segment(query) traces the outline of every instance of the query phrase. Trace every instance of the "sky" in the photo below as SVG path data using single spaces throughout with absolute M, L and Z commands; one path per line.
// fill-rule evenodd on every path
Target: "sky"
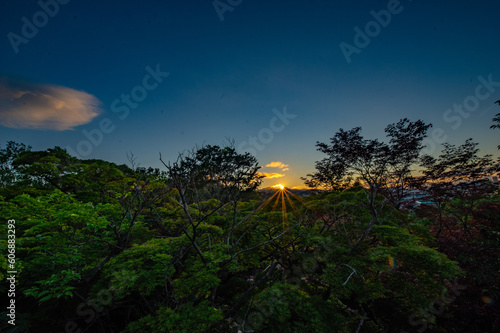
M 364 137 L 384 139 L 384 128 L 404 117 L 434 124 L 423 152 L 436 155 L 444 141 L 459 145 L 470 137 L 480 144 L 481 153 L 498 155 L 500 131 L 489 129 L 493 117 L 500 109 L 494 102 L 500 99 L 500 4 L 499 0 L 467 1 L 382 0 L 378 1 L 290 1 L 262 0 L 168 1 L 20 0 L 0 3 L 0 148 L 9 140 L 25 143 L 37 151 L 59 146 L 81 159 L 96 158 L 127 165 L 127 153 L 133 153 L 139 166 L 164 168 L 159 160 L 160 152 L 164 160 L 175 160 L 179 153 L 205 144 L 224 145 L 233 140 L 239 152 L 252 152 L 268 175 L 263 187 L 280 183 L 290 187 L 304 187 L 301 177 L 314 171 L 314 163 L 324 157 L 315 147 L 316 142 L 326 142 L 339 130 L 362 126 Z

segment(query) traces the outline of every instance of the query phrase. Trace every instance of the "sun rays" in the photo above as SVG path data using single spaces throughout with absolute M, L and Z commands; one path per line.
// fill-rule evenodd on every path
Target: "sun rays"
M 287 234 L 292 229 L 289 225 L 289 214 L 292 213 L 295 219 L 300 220 L 300 213 L 298 208 L 305 203 L 303 199 L 294 193 L 290 191 L 282 184 L 277 184 L 271 187 L 277 190 L 257 207 L 252 212 L 249 216 L 265 210 L 268 206 L 267 211 L 278 213 L 281 209 L 281 216 L 283 232 L 282 238 L 284 242 Z
M 282 184 L 277 184 L 271 187 L 277 190 L 260 206 L 258 210 L 262 210 L 272 202 L 271 212 L 279 212 L 281 209 L 283 231 L 286 232 L 290 228 L 288 219 L 290 213 L 293 213 L 296 218 L 299 218 L 299 214 L 298 207 L 304 203 L 303 199 L 297 195 L 290 191 Z

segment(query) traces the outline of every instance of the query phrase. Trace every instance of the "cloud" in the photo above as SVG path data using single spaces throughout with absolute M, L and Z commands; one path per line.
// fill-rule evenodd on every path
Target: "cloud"
M 73 130 L 75 126 L 83 125 L 90 122 L 102 112 L 99 106 L 102 104 L 96 97 L 85 92 L 66 87 L 56 85 L 32 83 L 15 80 L 5 77 L 0 77 L 0 125 L 11 128 L 22 129 L 51 130 L 63 131 L 68 130 Z
M 283 168 L 282 171 L 287 171 L 290 169 L 287 167 L 285 168 Z
M 266 165 L 266 167 L 277 168 L 284 169 L 282 168 L 287 168 L 287 169 L 282 171 L 287 171 L 288 169 L 288 165 L 285 164 L 279 161 L 274 161 L 276 162 L 272 162 Z
M 262 176 L 267 179 L 278 178 L 283 177 L 286 175 L 277 173 L 271 173 L 261 172 L 257 174 L 260 176 Z

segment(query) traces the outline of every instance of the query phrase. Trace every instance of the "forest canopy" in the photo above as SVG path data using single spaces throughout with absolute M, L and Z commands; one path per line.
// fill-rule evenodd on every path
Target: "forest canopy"
M 361 127 L 336 132 L 329 143 L 318 142 L 316 148 L 327 156 L 315 164 L 316 171 L 303 179 L 308 186 L 321 189 L 306 197 L 282 186 L 271 192 L 259 190 L 262 182 L 258 160 L 249 153 L 238 153 L 233 145 L 196 147 L 169 161 L 162 157 L 163 169 L 121 165 L 97 159 L 81 160 L 59 147 L 34 152 L 30 146 L 10 141 L 0 148 L 0 211 L 5 221 L 0 227 L 2 235 L 7 235 L 7 220 L 15 220 L 17 278 L 15 331 L 2 321 L 2 331 L 21 332 L 445 332 L 456 331 L 481 332 L 499 330 L 500 230 L 500 193 L 494 178 L 499 169 L 491 155 L 481 155 L 477 144 L 471 139 L 458 146 L 446 143 L 438 156 L 422 155 L 423 141 L 431 124 L 403 119 L 386 127 L 387 142 L 363 138 Z M 9 291 L 7 256 L 1 256 L 1 293 Z M 0 241 L 3 250 L 9 247 L 5 236 Z M 499 128 L 497 114 L 491 129 Z

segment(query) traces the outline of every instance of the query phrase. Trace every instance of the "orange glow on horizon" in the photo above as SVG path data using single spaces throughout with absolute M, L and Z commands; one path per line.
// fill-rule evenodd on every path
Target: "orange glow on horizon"
M 284 190 L 285 188 L 285 186 L 281 184 L 277 184 L 271 187 L 276 188 L 281 190 Z

